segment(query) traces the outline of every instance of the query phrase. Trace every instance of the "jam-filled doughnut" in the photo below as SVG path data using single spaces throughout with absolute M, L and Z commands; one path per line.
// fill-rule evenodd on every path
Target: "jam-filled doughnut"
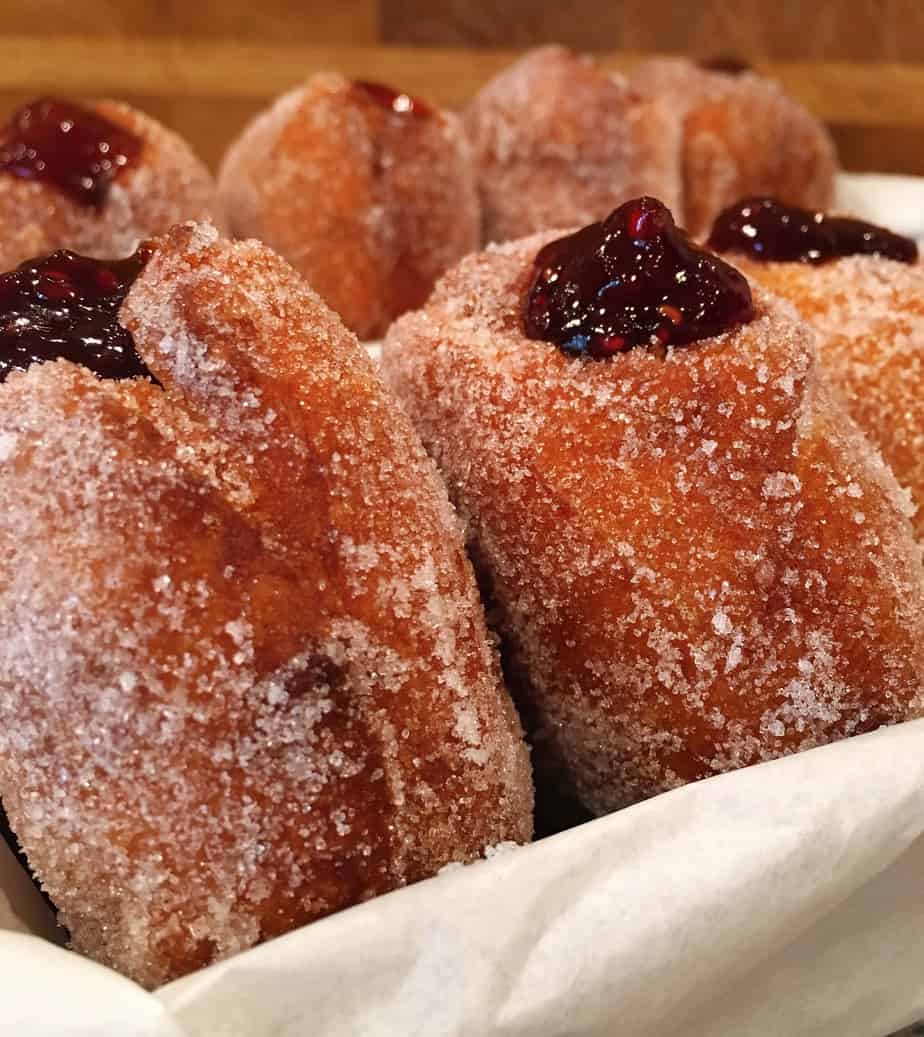
M 742 199 L 718 215 L 708 245 L 721 252 L 752 280 L 794 303 L 816 330 L 822 363 L 846 401 L 849 411 L 891 465 L 900 484 L 908 488 L 917 507 L 913 522 L 919 537 L 924 535 L 924 271 L 918 263 L 918 250 L 914 241 L 860 220 L 787 206 L 770 197 Z
M 360 338 L 378 338 L 396 315 L 425 301 L 437 277 L 478 244 L 479 213 L 472 155 L 456 116 L 427 102 L 378 83 L 348 80 L 338 75 L 321 74 L 279 99 L 244 130 L 224 159 L 218 182 L 235 235 L 262 239 L 287 258 Z
M 454 514 L 431 462 L 354 338 L 284 261 L 257 243 L 228 244 L 206 227 L 189 225 L 119 265 L 59 254 L 2 278 L 0 304 L 29 341 L 0 343 L 5 362 L 0 411 L 0 796 L 28 859 L 81 951 L 151 987 L 367 897 L 430 875 L 448 862 L 469 860 L 499 841 L 530 838 L 532 792 L 529 763 L 513 707 L 506 696 Z
M 694 235 L 706 234 L 718 211 L 747 194 L 773 194 L 794 205 L 823 208 L 832 204 L 837 166 L 835 146 L 825 127 L 774 83 L 740 66 L 720 62 L 702 65 L 684 59 L 659 59 L 641 64 L 630 77 L 631 86 L 643 93 L 663 99 L 682 120 L 683 225 Z
M 20 108 L 0 129 L 0 270 L 7 270 L 28 259 L 62 247 L 100 258 L 126 257 L 143 241 L 186 219 L 220 220 L 214 181 L 204 165 L 180 137 L 143 113 L 123 103 L 108 100 L 82 104 L 45 97 Z
M 919 709 L 924 665 L 924 573 L 907 514 L 907 502 L 890 471 L 821 378 L 813 333 L 788 306 L 682 235 L 662 204 L 642 198 L 618 208 L 607 220 L 562 238 L 541 234 L 470 257 L 443 279 L 425 309 L 396 321 L 383 346 L 383 368 L 444 474 L 461 513 L 509 655 L 510 675 L 534 740 L 536 765 L 597 814 L 711 774 L 773 758 L 903 719 Z
M 483 236 L 486 241 L 502 241 L 552 227 L 566 227 L 600 218 L 618 204 L 643 190 L 663 197 L 672 207 L 679 203 L 681 183 L 677 158 L 680 146 L 680 122 L 660 99 L 641 95 L 630 89 L 625 79 L 605 72 L 592 60 L 556 45 L 535 49 L 483 86 L 463 116 L 477 161 L 483 216 Z

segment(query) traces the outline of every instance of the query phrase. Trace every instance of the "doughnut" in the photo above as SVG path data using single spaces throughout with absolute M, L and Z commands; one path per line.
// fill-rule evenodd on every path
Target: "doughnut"
M 918 251 L 914 241 L 863 221 L 785 206 L 773 198 L 746 198 L 725 209 L 717 218 L 708 243 L 748 276 L 775 294 L 792 302 L 816 330 L 821 362 L 844 399 L 848 410 L 891 466 L 900 484 L 908 489 L 917 508 L 913 520 L 918 539 L 924 537 L 924 329 L 924 269 L 917 263 Z
M 474 169 L 469 147 L 456 116 L 381 84 L 348 80 L 338 75 L 320 74 L 282 97 L 247 126 L 226 153 L 219 175 L 219 189 L 236 236 L 260 238 L 289 260 L 354 332 L 366 339 L 379 337 L 396 315 L 424 303 L 438 275 L 478 245 L 479 216 Z
M 680 122 L 660 98 L 639 95 L 622 77 L 605 73 L 590 57 L 581 57 L 560 46 L 547 46 L 531 51 L 484 86 L 466 109 L 464 120 L 477 162 L 485 241 L 504 241 L 544 229 L 582 224 L 601 217 L 615 205 L 644 190 L 665 198 L 672 207 L 680 202 Z
M 634 70 L 629 82 L 637 91 L 662 98 L 682 120 L 683 224 L 692 235 L 705 235 L 719 210 L 748 194 L 772 194 L 793 205 L 824 209 L 832 203 L 837 165 L 835 148 L 828 131 L 807 110 L 783 93 L 775 83 L 735 66 L 703 67 L 684 59 L 659 59 L 643 63 Z
M 531 838 L 532 790 L 529 761 L 516 713 L 505 691 L 458 523 L 433 464 L 354 337 L 286 262 L 257 242 L 229 244 L 208 226 L 189 224 L 173 230 L 118 265 L 59 252 L 2 278 L 4 380 L 0 388 L 0 547 L 0 797 L 32 868 L 58 910 L 76 949 L 151 988 L 361 900 L 427 877 L 449 862 L 472 860 L 497 843 Z M 102 338 L 112 346 L 102 361 L 90 348 Z M 16 329 L 30 340 L 12 351 Z
M 163 232 L 176 223 L 192 218 L 221 222 L 215 186 L 210 173 L 181 138 L 145 114 L 125 104 L 105 99 L 82 106 L 61 99 L 43 98 L 17 110 L 0 130 L 0 268 L 7 271 L 29 259 L 61 248 L 100 258 L 122 258 L 131 254 L 142 240 Z
M 666 207 L 644 197 L 619 206 L 606 220 L 561 238 L 551 232 L 491 248 L 462 262 L 442 280 L 425 308 L 396 321 L 383 344 L 383 370 L 437 462 L 466 525 L 470 549 L 504 643 L 509 681 L 531 736 L 540 798 L 567 790 L 592 814 L 600 814 L 692 781 L 826 743 L 920 714 L 924 667 L 924 570 L 909 519 L 909 504 L 887 465 L 845 411 L 823 375 L 814 335 L 792 308 L 678 232 Z
M 731 65 L 701 67 L 684 60 L 659 60 L 642 63 L 629 78 L 607 73 L 590 58 L 553 45 L 531 51 L 484 86 L 463 116 L 477 162 L 485 241 L 505 241 L 545 229 L 581 225 L 603 218 L 615 205 L 642 192 L 661 197 L 693 234 L 702 235 L 720 209 L 748 192 L 772 192 L 793 203 L 820 207 L 831 203 L 836 169 L 835 147 L 823 126 L 769 81 Z

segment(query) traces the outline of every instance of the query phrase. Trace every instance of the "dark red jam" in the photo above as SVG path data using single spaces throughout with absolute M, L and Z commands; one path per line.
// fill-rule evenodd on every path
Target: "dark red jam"
M 739 272 L 715 256 L 693 245 L 684 232 L 676 227 L 668 208 L 653 198 L 643 197 L 621 205 L 607 219 L 551 243 L 538 252 L 524 310 L 527 337 L 554 342 L 567 353 L 601 359 L 637 346 L 683 346 L 724 332 L 751 320 L 754 315 L 749 284 Z
M 120 172 L 140 155 L 143 144 L 141 138 L 96 113 L 66 102 L 52 99 L 42 99 L 20 109 L 0 132 L 0 170 L 16 177 L 48 183 L 79 204 L 99 209 L 104 204 L 112 182 Z
M 104 379 L 127 379 L 143 377 L 156 381 L 136 351 L 132 336 L 117 320 L 118 311 L 132 284 L 153 253 L 152 246 L 143 245 L 132 257 L 117 261 L 103 261 L 87 258 L 66 250 L 57 251 L 45 257 L 25 262 L 15 270 L 0 276 L 0 382 L 12 371 L 47 361 L 65 359 L 84 366 Z
M 859 254 L 872 254 L 907 263 L 916 262 L 918 255 L 917 244 L 912 240 L 867 222 L 791 207 L 769 197 L 752 197 L 740 201 L 721 212 L 715 222 L 708 242 L 710 247 L 723 252 L 740 252 L 758 260 L 819 264 L 844 256 Z
M 717 56 L 696 62 L 703 70 L 719 73 L 733 77 L 737 77 L 749 71 L 751 67 L 748 62 L 731 56 Z
M 353 82 L 353 87 L 375 103 L 397 114 L 424 117 L 432 115 L 433 111 L 428 103 L 418 98 L 396 90 L 389 86 L 375 82 L 358 80 Z

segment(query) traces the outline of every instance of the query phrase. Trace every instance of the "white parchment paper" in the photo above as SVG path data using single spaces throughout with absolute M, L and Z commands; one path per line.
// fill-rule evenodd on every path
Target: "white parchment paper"
M 924 242 L 924 178 L 891 174 L 861 173 L 843 173 L 838 176 L 836 205 L 839 209 L 853 213 L 865 219 Z
M 52 917 L 9 851 L 0 845 L 0 1037 L 489 1037 L 880 1037 L 924 1016 L 924 721 L 917 721 L 790 758 L 701 782 L 539 843 L 507 853 L 351 909 L 149 994 L 116 974 L 55 946 Z M 924 180 L 890 186 L 886 177 L 857 190 L 860 177 L 842 179 L 840 206 L 908 233 L 924 236 Z
M 22 933 L 0 933 L 0 975 L 5 979 L 0 1034 L 67 1037 L 339 1037 L 349 1035 L 481 1035 L 683 1037 L 879 1037 L 924 1015 L 924 721 L 918 721 L 686 787 L 557 837 L 454 871 L 324 920 L 148 995 L 111 972 Z

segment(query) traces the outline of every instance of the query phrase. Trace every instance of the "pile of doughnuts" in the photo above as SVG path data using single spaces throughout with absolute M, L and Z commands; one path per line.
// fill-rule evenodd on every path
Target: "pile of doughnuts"
M 836 152 L 825 128 L 772 82 L 742 69 L 717 69 L 680 59 L 645 62 L 629 78 L 605 71 L 591 59 L 554 46 L 532 51 L 483 87 L 464 115 L 478 166 L 486 241 L 504 241 L 545 229 L 581 225 L 604 217 L 617 205 L 641 193 L 660 197 L 693 235 L 705 232 L 720 209 L 747 194 L 774 194 L 791 204 L 826 208 L 833 199 Z
M 59 246 L 102 258 L 127 257 L 141 241 L 184 219 L 210 220 L 239 238 L 261 239 L 290 262 L 361 339 L 379 339 L 399 314 L 423 305 L 440 275 L 481 244 L 599 220 L 626 199 L 646 193 L 661 198 L 693 234 L 705 234 L 719 210 L 746 195 L 770 194 L 792 204 L 824 209 L 832 200 L 837 157 L 826 129 L 773 83 L 745 70 L 708 67 L 681 60 L 647 62 L 629 77 L 607 72 L 589 58 L 552 45 L 532 51 L 485 85 L 460 117 L 428 101 L 379 83 L 322 73 L 284 95 L 246 126 L 224 156 L 217 185 L 183 140 L 138 111 L 109 100 L 82 106 L 46 97 L 20 109 L 0 131 L 0 268 L 5 269 Z
M 832 200 L 837 158 L 826 128 L 770 82 L 747 72 L 732 75 L 679 60 L 651 62 L 638 68 L 631 79 L 604 71 L 592 60 L 559 47 L 543 47 L 531 52 L 484 86 L 460 118 L 428 102 L 381 85 L 324 74 L 282 97 L 248 126 L 227 152 L 219 177 L 219 192 L 234 235 L 259 237 L 290 260 L 361 338 L 378 338 L 399 314 L 424 304 L 438 276 L 479 244 L 516 238 L 544 229 L 573 226 L 600 219 L 624 200 L 643 193 L 660 196 L 694 234 L 705 232 L 717 211 L 746 194 L 773 193 L 791 204 L 826 207 Z
M 0 133 L 0 338 L 0 796 L 12 834 L 78 950 L 151 988 L 338 910 L 534 835 L 534 793 L 541 830 L 565 826 L 693 781 L 901 721 L 924 713 L 924 392 L 924 282 L 912 241 L 828 212 L 836 160 L 824 129 L 760 77 L 677 62 L 648 63 L 626 80 L 560 48 L 541 48 L 487 84 L 462 117 L 377 83 L 319 74 L 259 115 L 227 152 L 217 182 L 177 136 L 125 105 L 41 99 L 17 112 Z M 380 369 L 357 340 L 385 334 Z M 741 113 L 760 111 L 760 140 Z

